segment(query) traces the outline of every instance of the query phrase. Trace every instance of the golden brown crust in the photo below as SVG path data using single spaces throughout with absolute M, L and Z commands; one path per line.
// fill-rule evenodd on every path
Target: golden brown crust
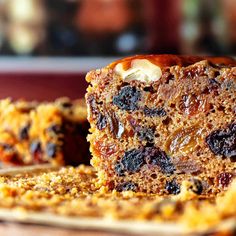
M 188 66 L 194 64 L 199 61 L 206 60 L 213 64 L 227 65 L 231 65 L 235 66 L 236 64 L 236 60 L 230 57 L 220 57 L 200 56 L 175 55 L 169 54 L 165 54 L 161 55 L 138 55 L 121 59 L 110 64 L 108 67 L 112 69 L 119 63 L 123 63 L 124 67 L 129 68 L 132 61 L 136 59 L 146 59 L 159 66 L 162 68 L 165 67 L 169 67 L 177 65 L 180 66 Z

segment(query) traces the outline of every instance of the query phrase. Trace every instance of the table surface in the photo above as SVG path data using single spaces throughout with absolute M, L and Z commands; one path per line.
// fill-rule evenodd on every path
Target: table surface
M 4 222 L 0 223 L 0 235 L 9 236 L 90 236 L 94 235 L 99 236 L 116 236 L 125 235 L 123 234 L 108 232 L 97 231 L 83 230 L 77 230 L 61 228 L 57 228 L 45 226 L 35 225 L 22 224 L 14 223 L 9 223 Z

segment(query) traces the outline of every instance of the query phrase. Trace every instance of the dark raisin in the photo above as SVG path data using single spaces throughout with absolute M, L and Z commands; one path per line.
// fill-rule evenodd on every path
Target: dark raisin
M 37 140 L 36 140 L 32 142 L 30 146 L 30 153 L 32 154 L 33 158 L 33 162 L 36 163 L 44 163 L 43 156 L 43 152 L 41 147 L 41 143 Z
M 58 134 L 62 133 L 62 127 L 60 125 L 54 124 L 52 125 L 47 129 L 48 131 L 53 133 L 54 134 Z
M 14 151 L 14 147 L 12 145 L 4 143 L 0 143 L 0 146 L 6 151 Z
M 29 131 L 30 125 L 28 125 L 24 126 L 24 127 L 20 129 L 19 134 L 19 139 L 22 140 L 27 140 L 29 137 Z
M 57 149 L 57 145 L 53 143 L 48 143 L 46 146 L 46 150 L 47 156 L 51 157 L 55 157 L 56 155 Z
M 154 136 L 155 138 L 154 132 L 152 128 L 143 128 L 139 127 L 136 129 L 137 135 L 141 141 L 145 141 L 149 143 L 154 143 Z
M 135 173 L 139 171 L 143 165 L 147 163 L 151 165 L 155 165 L 159 166 L 162 172 L 166 174 L 171 174 L 173 173 L 175 169 L 173 164 L 168 156 L 162 151 L 158 148 L 154 147 L 145 147 L 137 149 L 133 149 L 131 150 L 126 152 L 120 161 L 116 163 L 115 169 L 117 174 L 121 176 L 126 172 Z
M 143 90 L 146 92 L 154 93 L 155 91 L 153 87 L 151 86 L 147 86 L 146 88 L 145 86 Z
M 167 115 L 166 110 L 165 112 L 164 108 L 148 108 L 146 105 L 143 110 L 145 115 L 149 117 L 154 117 L 158 116 L 159 117 L 163 117 Z
M 119 162 L 118 161 L 115 165 L 115 172 L 116 172 L 118 176 L 124 176 L 124 172 L 125 172 L 123 165 Z
M 166 153 L 158 148 L 154 147 L 146 147 L 144 153 L 145 151 L 144 156 L 146 157 L 146 161 L 147 163 L 152 165 L 156 165 L 160 167 L 162 172 L 166 174 L 173 174 L 173 173 L 175 170 L 175 168 L 169 156 L 166 155 Z
M 172 181 L 167 181 L 166 184 L 165 189 L 169 192 L 167 193 L 172 194 L 176 195 L 180 193 L 180 187 L 178 183 L 177 184 L 176 180 L 170 180 Z
M 107 124 L 107 120 L 105 116 L 100 113 L 99 112 L 96 125 L 99 130 L 101 130 L 105 128 Z
M 145 163 L 144 157 L 142 149 L 132 149 L 132 150 L 125 152 L 125 153 L 121 161 L 121 163 L 126 171 L 131 172 L 129 173 L 134 173 L 139 171 L 140 169 Z
M 228 186 L 231 182 L 233 177 L 233 174 L 232 173 L 224 172 L 222 173 L 217 176 L 218 184 L 220 186 L 224 188 Z
M 217 88 L 220 84 L 218 81 L 217 82 L 215 78 L 210 78 L 209 80 L 209 84 L 212 85 L 217 86 Z
M 223 155 L 221 156 L 232 158 L 232 159 L 236 157 L 236 124 L 232 124 L 227 128 L 223 130 L 217 130 L 213 132 L 208 136 L 207 135 L 206 141 L 210 149 L 214 154 L 219 155 Z
M 35 152 L 40 152 L 41 150 L 41 145 L 39 141 L 33 141 L 30 146 L 30 152 L 33 154 L 37 153 Z
M 119 184 L 116 188 L 116 189 L 118 192 L 127 191 L 132 191 L 136 192 L 137 190 L 137 185 L 131 182 L 124 182 L 126 183 Z
M 117 95 L 113 97 L 113 104 L 120 108 L 120 109 L 129 111 L 133 111 L 138 109 L 138 102 L 140 101 L 141 97 L 141 92 L 134 87 L 128 86 L 126 86 L 122 88 L 121 89 Z
M 60 104 L 63 108 L 71 108 L 73 104 L 72 103 L 68 101 L 65 101 Z
M 192 186 L 190 188 L 191 191 L 199 195 L 201 194 L 203 190 L 203 186 L 201 181 L 197 179 L 193 179 L 192 182 Z

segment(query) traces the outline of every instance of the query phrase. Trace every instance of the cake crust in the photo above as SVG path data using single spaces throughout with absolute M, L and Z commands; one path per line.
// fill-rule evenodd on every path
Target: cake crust
M 122 63 L 129 65 L 133 60 L 140 59 L 146 59 L 157 65 L 162 68 L 166 67 L 177 66 L 188 66 L 197 63 L 197 62 L 206 60 L 211 63 L 217 65 L 222 65 L 235 66 L 236 62 L 233 58 L 229 57 L 223 57 L 203 56 L 196 56 L 180 55 L 164 54 L 162 55 L 138 55 L 125 58 L 116 61 L 112 63 L 108 66 L 109 68 L 113 69 L 117 64 Z

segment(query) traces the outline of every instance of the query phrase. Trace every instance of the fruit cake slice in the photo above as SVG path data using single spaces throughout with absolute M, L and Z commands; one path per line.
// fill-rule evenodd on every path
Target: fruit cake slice
M 43 103 L 20 101 L 13 102 L 9 99 L 0 100 L 0 162 L 2 167 L 12 165 L 30 165 L 40 163 L 44 163 L 67 164 L 76 165 L 80 163 L 89 163 L 89 146 L 86 139 L 89 125 L 87 121 L 87 114 L 85 100 L 77 100 L 73 102 L 66 98 L 62 98 L 52 102 L 45 102 Z
M 104 68 L 89 72 L 86 78 L 90 85 L 87 90 L 86 98 L 88 109 L 88 119 L 91 125 L 91 134 L 88 139 L 91 145 L 92 158 L 91 163 L 97 170 L 102 183 L 111 189 L 141 191 L 162 194 L 178 194 L 183 180 L 192 181 L 192 188 L 199 194 L 215 194 L 226 188 L 236 174 L 236 61 L 230 58 L 195 57 L 168 55 L 150 55 L 148 56 L 134 56 L 115 62 Z

